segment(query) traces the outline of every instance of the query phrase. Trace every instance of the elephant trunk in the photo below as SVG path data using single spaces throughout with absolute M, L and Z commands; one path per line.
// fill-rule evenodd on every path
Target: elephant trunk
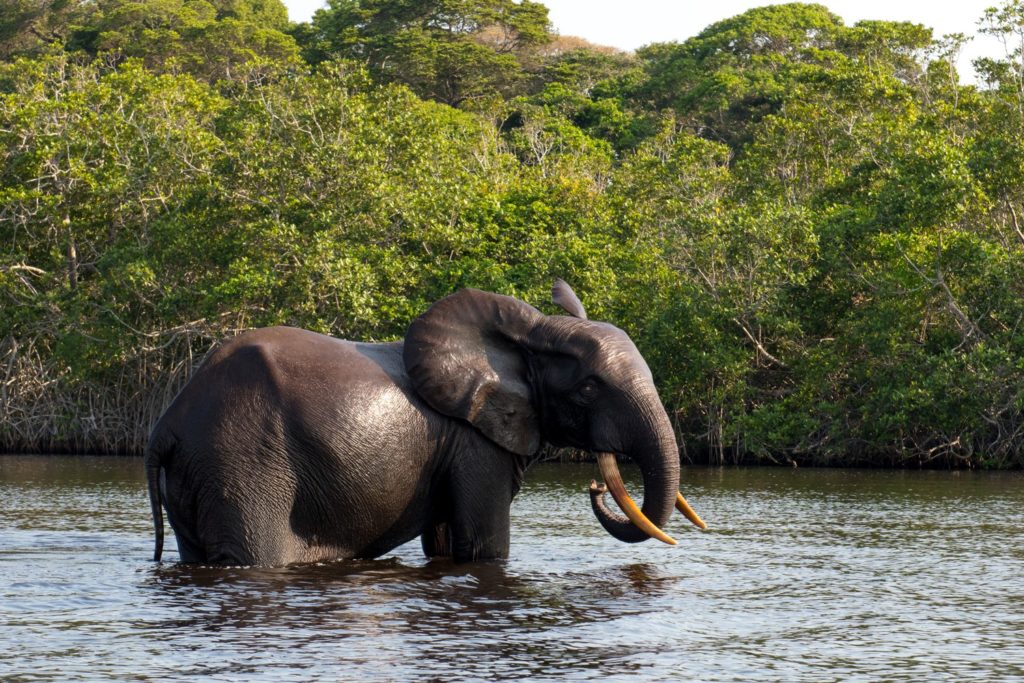
M 679 476 L 679 455 L 675 437 L 667 416 L 659 401 L 655 398 L 645 401 L 642 410 L 644 421 L 649 427 L 644 437 L 638 440 L 625 454 L 638 464 L 642 473 L 644 487 L 642 508 L 638 509 L 626 493 L 616 466 L 614 453 L 599 453 L 598 460 L 605 482 L 605 487 L 592 483 L 590 491 L 593 511 L 599 522 L 611 535 L 624 542 L 635 543 L 654 537 L 672 545 L 676 542 L 660 531 L 670 518 L 677 501 Z M 628 515 L 624 516 L 609 509 L 605 501 L 605 492 L 611 492 L 617 503 Z

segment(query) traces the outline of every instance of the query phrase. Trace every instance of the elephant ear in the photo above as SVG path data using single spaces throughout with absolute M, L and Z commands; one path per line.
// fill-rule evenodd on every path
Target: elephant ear
M 587 315 L 582 304 L 570 286 L 563 279 L 556 279 L 552 287 L 552 301 L 566 311 L 569 315 L 585 320 L 587 319 Z
M 514 298 L 466 288 L 437 302 L 410 325 L 404 344 L 404 363 L 415 390 L 430 406 L 441 413 L 467 421 L 498 445 L 519 455 L 531 455 L 540 448 L 540 428 L 529 382 L 524 343 L 529 331 L 545 316 L 536 309 Z

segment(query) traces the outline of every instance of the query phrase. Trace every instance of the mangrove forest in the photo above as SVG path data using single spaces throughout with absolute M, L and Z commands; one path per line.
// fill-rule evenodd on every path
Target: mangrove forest
M 1002 38 L 1007 50 L 976 61 L 971 80 L 956 70 L 965 35 L 937 36 L 922 24 L 884 21 L 846 22 L 822 5 L 795 3 L 758 8 L 709 26 L 693 38 L 624 52 L 553 32 L 544 5 L 528 0 L 333 0 L 308 23 L 291 23 L 280 0 L 0 0 L 0 452 L 141 453 L 151 426 L 213 344 L 248 328 L 286 324 L 356 340 L 396 340 L 432 302 L 465 286 L 513 295 L 554 314 L 549 289 L 557 276 L 571 283 L 591 317 L 626 329 L 647 359 L 679 436 L 684 462 L 1011 468 L 1024 465 L 1024 52 L 1024 1 L 1008 1 L 979 17 L 979 31 Z

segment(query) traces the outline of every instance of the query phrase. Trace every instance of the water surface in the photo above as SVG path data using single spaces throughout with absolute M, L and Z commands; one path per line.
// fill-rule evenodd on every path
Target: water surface
M 1024 678 L 1024 478 L 1020 474 L 764 469 L 684 469 L 684 493 L 712 527 L 702 534 L 679 517 L 667 528 L 680 545 L 622 544 L 605 534 L 591 514 L 585 487 L 597 473 L 592 465 L 542 465 L 532 470 L 513 506 L 512 560 L 462 566 L 424 560 L 417 540 L 378 560 L 275 569 L 226 569 L 177 566 L 172 535 L 162 564 L 151 563 L 152 533 L 140 459 L 0 456 L 0 681 L 130 680 L 563 680 L 832 681 L 1011 680 Z M 637 474 L 624 467 L 627 485 L 640 492 Z

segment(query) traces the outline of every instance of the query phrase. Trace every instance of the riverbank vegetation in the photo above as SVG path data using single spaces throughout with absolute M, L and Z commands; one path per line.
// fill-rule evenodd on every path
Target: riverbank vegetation
M 922 25 L 876 21 L 848 25 L 821 5 L 789 4 L 756 9 L 713 25 L 689 40 L 624 53 L 551 33 L 545 7 L 532 1 L 336 0 L 307 24 L 290 24 L 279 0 L 112 0 L 101 2 L 0 1 L 0 450 L 140 452 L 152 422 L 215 340 L 251 327 L 286 323 L 356 340 L 394 340 L 432 301 L 467 285 L 514 295 L 547 310 L 552 278 L 571 282 L 593 318 L 611 320 L 631 333 L 653 370 L 689 461 L 1007 467 L 1024 464 L 1024 135 L 1024 2 L 1009 2 L 981 17 L 983 30 L 1007 38 L 1008 52 L 978 62 L 979 84 L 965 84 L 953 66 L 964 36 L 937 37 Z

